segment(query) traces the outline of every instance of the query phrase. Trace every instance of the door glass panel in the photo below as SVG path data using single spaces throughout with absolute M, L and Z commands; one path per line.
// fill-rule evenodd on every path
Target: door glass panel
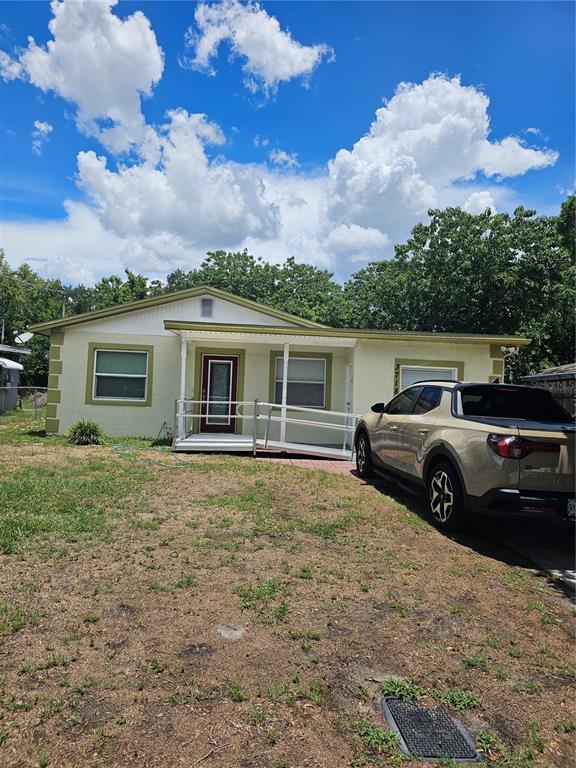
M 207 422 L 211 424 L 229 424 L 231 388 L 232 363 L 229 361 L 223 361 L 209 360 L 208 385 L 208 415 Z

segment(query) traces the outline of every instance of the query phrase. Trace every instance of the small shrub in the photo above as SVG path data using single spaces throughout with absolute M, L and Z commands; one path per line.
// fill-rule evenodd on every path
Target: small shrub
M 97 423 L 85 420 L 80 420 L 72 424 L 67 434 L 67 441 L 76 445 L 99 445 L 105 437 L 103 430 Z

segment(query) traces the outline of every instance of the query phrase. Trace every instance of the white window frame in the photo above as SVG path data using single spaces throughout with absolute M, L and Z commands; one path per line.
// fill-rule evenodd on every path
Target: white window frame
M 300 357 L 297 355 L 290 355 L 288 362 L 288 373 L 289 371 L 289 364 L 291 360 L 312 361 L 319 361 L 323 363 L 322 395 L 322 405 L 306 406 L 299 404 L 293 404 L 297 407 L 307 407 L 320 409 L 324 409 L 326 406 L 326 384 L 327 362 L 325 358 L 321 357 Z M 276 387 L 278 383 L 282 383 L 282 378 L 277 379 L 278 360 L 283 361 L 283 357 L 279 355 L 275 357 L 274 368 L 274 400 L 276 400 Z M 288 378 L 287 383 L 288 385 L 292 383 L 299 384 L 319 384 L 320 382 L 307 381 L 303 380 L 292 380 Z M 281 401 L 275 404 L 282 405 Z
M 139 403 L 147 401 L 148 397 L 149 371 L 149 354 L 147 350 L 122 349 L 109 349 L 105 348 L 94 348 L 92 395 L 92 399 L 96 401 L 131 402 L 135 402 Z M 98 352 L 128 353 L 133 354 L 146 355 L 146 374 L 133 374 L 105 373 L 97 372 L 97 360 Z M 145 378 L 145 384 L 144 395 L 142 398 L 124 397 L 96 396 L 96 390 L 97 376 L 100 377 Z
M 409 387 L 413 386 L 418 383 L 424 383 L 428 381 L 434 381 L 437 379 L 423 380 L 418 380 L 420 381 L 404 385 L 402 381 L 404 369 L 411 369 L 409 370 L 417 369 L 428 370 L 432 368 L 443 371 L 450 371 L 454 373 L 454 379 L 447 379 L 447 381 L 458 381 L 458 368 L 439 365 L 438 366 L 432 365 L 400 365 L 399 378 L 399 388 L 398 392 L 401 392 Z

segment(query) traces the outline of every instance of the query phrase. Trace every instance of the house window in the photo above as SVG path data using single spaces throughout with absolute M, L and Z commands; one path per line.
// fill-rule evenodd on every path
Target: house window
M 94 354 L 93 400 L 115 400 L 146 401 L 148 384 L 148 352 L 144 351 L 95 349 Z
M 213 318 L 213 305 L 214 303 L 212 298 L 201 298 L 201 318 Z
M 410 386 L 415 383 L 430 380 L 444 380 L 453 381 L 458 379 L 458 369 L 456 368 L 400 365 L 400 384 L 399 389 L 402 390 Z
M 308 358 L 290 357 L 288 364 L 287 389 L 287 405 L 320 408 L 324 408 L 326 403 L 326 358 Z M 284 366 L 283 357 L 275 357 L 275 376 L 274 403 L 282 404 L 282 385 Z

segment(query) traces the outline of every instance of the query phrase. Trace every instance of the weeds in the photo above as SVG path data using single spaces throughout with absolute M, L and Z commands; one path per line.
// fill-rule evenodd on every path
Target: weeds
M 271 607 L 271 603 L 286 592 L 285 586 L 278 581 L 273 579 L 269 579 L 259 584 L 247 587 L 237 587 L 234 591 L 240 599 L 241 610 L 247 609 L 255 611 L 260 620 L 264 623 L 280 623 L 284 621 L 288 613 L 289 607 L 286 601 L 282 601 L 277 605 Z
M 398 750 L 399 744 L 398 737 L 392 732 L 375 725 L 369 721 L 364 719 L 358 719 L 353 724 L 353 730 L 361 739 L 364 750 L 371 754 L 378 754 L 385 753 L 392 754 Z
M 471 656 L 463 658 L 463 663 L 465 667 L 471 668 L 478 669 L 482 671 L 487 672 L 489 668 L 488 662 L 485 657 L 478 653 L 476 653 Z
M 228 691 L 228 695 L 231 700 L 238 703 L 243 702 L 249 700 L 249 696 L 243 691 L 239 683 L 234 683 Z
M 0 600 L 0 646 L 4 638 L 22 629 L 28 625 L 36 625 L 42 613 L 37 610 L 33 610 L 12 604 L 4 600 Z
M 412 701 L 421 696 L 427 691 L 414 681 L 410 680 L 401 680 L 396 678 L 388 677 L 383 680 L 381 684 L 382 693 L 386 696 L 394 697 L 406 701 Z
M 44 698 L 40 712 L 40 716 L 43 721 L 46 721 L 62 710 L 66 703 L 65 699 L 61 699 L 53 696 L 47 695 Z
M 441 693 L 439 697 L 440 702 L 460 712 L 468 709 L 480 707 L 480 704 L 477 698 L 472 692 L 463 690 L 454 689 Z

